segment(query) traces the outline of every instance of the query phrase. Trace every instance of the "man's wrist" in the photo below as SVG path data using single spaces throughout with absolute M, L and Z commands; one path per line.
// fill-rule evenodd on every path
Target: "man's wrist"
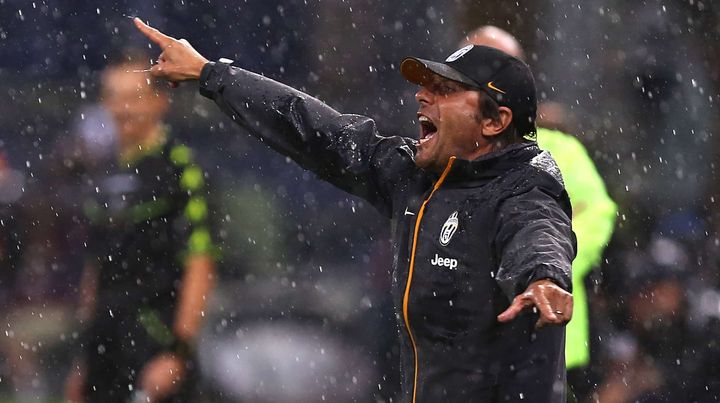
M 208 62 L 204 64 L 200 71 L 200 74 L 198 79 L 202 82 L 207 79 L 207 78 L 211 70 L 215 64 L 215 62 L 209 61 Z
M 558 287 L 561 289 L 565 290 L 565 287 L 557 280 L 553 278 L 549 277 L 542 277 L 544 278 L 532 279 L 527 288 L 529 289 L 530 288 L 534 286 L 553 286 Z
M 198 80 L 201 78 L 203 69 L 209 62 L 209 60 L 202 58 L 202 59 L 197 61 L 197 63 L 195 63 L 195 67 L 192 70 L 192 74 L 191 79 Z
M 199 90 L 201 95 L 212 99 L 215 93 L 222 85 L 222 79 L 224 70 L 226 70 L 230 64 L 224 61 L 233 62 L 228 59 L 220 58 L 217 62 L 209 61 L 201 69 L 199 80 Z
M 554 279 L 547 277 L 542 277 L 544 278 L 533 279 L 530 284 L 531 285 L 537 283 L 541 283 L 546 284 L 550 283 L 551 284 L 558 285 L 556 281 Z
M 569 275 L 564 275 L 558 271 L 550 270 L 544 270 L 540 269 L 542 270 L 537 270 L 529 280 L 527 284 L 528 287 L 535 283 L 542 281 L 545 281 L 545 284 L 551 284 L 559 287 L 568 292 L 572 292 L 572 284 L 571 279 Z

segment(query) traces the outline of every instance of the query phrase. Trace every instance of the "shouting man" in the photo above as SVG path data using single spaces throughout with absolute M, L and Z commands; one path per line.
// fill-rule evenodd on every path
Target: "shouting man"
M 213 100 L 241 127 L 329 182 L 368 201 L 392 221 L 395 259 L 393 293 L 402 329 L 402 400 L 409 402 L 466 401 L 492 402 L 501 401 L 563 402 L 565 390 L 564 334 L 564 325 L 572 316 L 571 263 L 576 251 L 571 225 L 571 207 L 557 166 L 548 153 L 539 150 L 535 141 L 536 96 L 533 76 L 525 63 L 498 50 L 481 46 L 466 46 L 441 62 L 406 57 L 399 68 L 406 79 L 420 87 L 415 97 L 418 103 L 419 141 L 405 137 L 380 135 L 373 120 L 363 116 L 342 114 L 308 95 L 264 77 L 224 63 L 209 62 L 185 41 L 171 38 L 135 19 L 138 29 L 163 50 L 150 74 L 174 82 L 199 79 L 199 93 Z

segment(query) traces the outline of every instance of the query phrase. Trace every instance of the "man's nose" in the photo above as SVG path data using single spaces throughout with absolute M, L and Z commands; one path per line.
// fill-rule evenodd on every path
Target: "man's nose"
M 431 103 L 433 94 L 425 87 L 420 87 L 420 89 L 416 92 L 415 97 L 417 102 L 421 104 L 424 104 Z

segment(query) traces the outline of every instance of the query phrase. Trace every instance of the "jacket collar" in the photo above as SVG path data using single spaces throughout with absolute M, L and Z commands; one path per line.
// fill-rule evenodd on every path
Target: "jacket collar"
M 470 160 L 456 159 L 445 181 L 448 183 L 467 182 L 468 181 L 473 182 L 478 181 L 485 182 L 493 179 L 517 167 L 522 164 L 530 161 L 541 152 L 536 143 L 520 143 L 511 145 L 501 150 L 484 155 L 474 160 Z

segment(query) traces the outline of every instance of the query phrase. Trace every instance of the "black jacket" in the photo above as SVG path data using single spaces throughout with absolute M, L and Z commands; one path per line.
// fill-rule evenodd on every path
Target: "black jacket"
M 241 69 L 210 63 L 202 70 L 200 93 L 216 102 L 233 120 L 265 143 L 331 183 L 372 203 L 381 213 L 391 219 L 394 248 L 394 299 L 402 329 L 403 399 L 411 402 L 500 401 L 561 402 L 564 397 L 564 327 L 550 327 L 534 332 L 535 315 L 527 313 L 508 324 L 499 324 L 496 318 L 532 281 L 548 278 L 570 291 L 571 284 L 570 269 L 576 246 L 571 227 L 571 207 L 558 169 L 550 155 L 533 144 L 515 145 L 473 161 L 452 159 L 440 177 L 414 165 L 414 139 L 380 136 L 373 120 L 364 116 L 341 114 L 314 98 L 269 79 Z

